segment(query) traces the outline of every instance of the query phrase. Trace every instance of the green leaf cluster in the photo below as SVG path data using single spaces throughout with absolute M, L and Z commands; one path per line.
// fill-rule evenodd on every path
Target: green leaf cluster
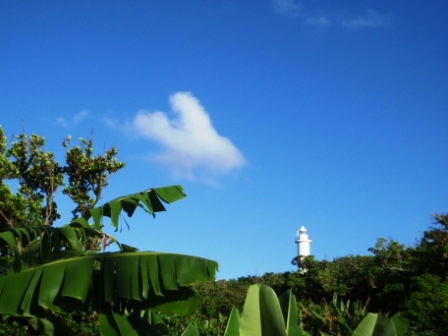
M 69 149 L 70 138 L 66 138 L 62 144 L 66 150 L 66 164 L 61 171 L 68 176 L 68 185 L 63 189 L 63 193 L 69 196 L 77 206 L 72 212 L 75 218 L 84 215 L 88 210 L 93 208 L 100 199 L 103 189 L 107 186 L 110 175 L 125 167 L 125 164 L 115 159 L 118 152 L 116 146 L 106 149 L 104 155 L 93 156 L 93 143 L 92 138 L 88 139 L 80 138 L 80 145 Z
M 13 141 L 8 145 L 7 139 L 0 124 L 0 192 L 2 196 L 0 200 L 0 227 L 21 227 L 35 225 L 51 225 L 62 216 L 58 211 L 55 196 L 61 188 L 63 193 L 69 196 L 75 205 L 73 212 L 74 219 L 81 216 L 96 205 L 100 199 L 103 190 L 107 185 L 111 175 L 124 168 L 125 164 L 116 159 L 118 152 L 115 146 L 105 150 L 104 155 L 94 155 L 92 139 L 80 139 L 80 146 L 70 147 L 70 136 L 62 142 L 66 152 L 65 159 L 65 164 L 61 164 L 56 160 L 55 153 L 45 150 L 45 139 L 39 135 L 33 134 L 29 137 L 23 133 L 15 136 Z
M 161 201 L 172 202 L 185 197 L 180 186 L 150 189 L 144 192 L 118 198 L 98 208 L 90 210 L 82 217 L 61 228 L 53 228 L 46 226 L 13 229 L 0 233 L 0 242 L 15 256 L 16 266 L 3 271 L 0 275 L 0 314 L 29 318 L 29 323 L 44 333 L 51 334 L 59 330 L 69 330 L 60 317 L 64 310 L 91 306 L 98 314 L 101 334 L 131 335 L 130 331 L 140 326 L 138 317 L 145 309 L 172 312 L 180 315 L 193 314 L 199 307 L 202 301 L 187 285 L 200 281 L 213 281 L 218 266 L 216 262 L 201 258 L 167 253 L 147 252 L 128 252 L 100 253 L 83 249 L 84 240 L 91 235 L 100 234 L 89 225 L 87 221 L 92 218 L 94 228 L 99 227 L 103 217 L 109 217 L 113 227 L 118 227 L 119 213 L 124 210 L 131 217 L 136 208 L 141 208 L 152 214 L 165 209 Z M 18 254 L 18 246 L 33 245 L 26 253 Z M 34 264 L 27 263 L 24 254 L 33 259 Z M 36 252 L 39 258 L 34 258 L 31 252 Z
M 306 335 L 299 326 L 299 317 L 295 298 L 290 291 L 286 292 L 279 299 L 273 290 L 269 287 L 261 285 L 253 285 L 249 287 L 243 310 L 241 313 L 237 308 L 233 308 L 224 336 L 259 336 L 266 335 L 293 336 Z

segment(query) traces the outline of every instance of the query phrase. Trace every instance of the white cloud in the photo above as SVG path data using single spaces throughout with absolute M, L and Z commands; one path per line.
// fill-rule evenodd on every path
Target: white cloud
M 246 163 L 242 154 L 229 139 L 219 134 L 213 126 L 210 117 L 198 100 L 190 92 L 178 92 L 170 96 L 170 104 L 175 115 L 171 120 L 165 112 L 158 112 L 139 111 L 132 123 L 132 127 L 139 135 L 158 142 L 162 148 L 162 152 L 152 158 L 165 165 L 176 174 L 192 178 L 210 178 L 210 176 L 222 175 L 243 167 Z
M 71 124 L 74 125 L 78 124 L 89 115 L 89 114 L 88 110 L 82 110 L 74 115 L 70 121 L 67 121 L 67 119 L 63 117 L 57 117 L 55 121 L 55 124 L 63 127 L 68 127 L 70 123 Z
M 343 26 L 348 27 L 360 28 L 369 27 L 386 27 L 390 25 L 391 18 L 391 14 L 381 14 L 376 12 L 372 10 L 367 10 L 365 15 L 352 18 L 343 20 L 342 21 Z
M 392 14 L 383 14 L 370 9 L 366 10 L 363 15 L 356 16 L 336 10 L 334 11 L 329 11 L 324 9 L 310 8 L 309 3 L 306 9 L 303 4 L 297 0 L 272 0 L 273 9 L 278 14 L 285 16 L 294 18 L 304 25 L 322 27 L 328 27 L 332 24 L 348 28 L 370 28 L 387 27 L 391 24 Z
M 306 20 L 306 24 L 314 26 L 326 27 L 330 25 L 331 23 L 329 18 L 325 16 L 321 15 L 322 16 L 314 17 L 310 17 Z
M 300 3 L 299 3 L 295 0 L 273 0 L 272 2 L 274 10 L 278 13 L 285 16 L 293 17 L 297 17 L 299 14 L 302 7 Z
M 89 113 L 88 110 L 83 110 L 75 114 L 73 118 L 72 117 L 72 122 L 75 124 L 77 124 L 82 121 L 85 117 L 87 117 Z
M 108 128 L 115 129 L 119 129 L 121 126 L 118 121 L 108 116 L 103 116 L 102 119 L 105 124 Z
M 63 126 L 61 127 L 66 127 L 67 125 L 67 121 L 62 117 L 57 117 L 55 121 L 56 125 Z

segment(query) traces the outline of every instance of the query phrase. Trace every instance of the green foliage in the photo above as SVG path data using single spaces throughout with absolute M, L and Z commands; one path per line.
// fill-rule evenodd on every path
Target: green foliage
M 91 309 L 82 310 L 78 309 L 69 312 L 65 311 L 61 313 L 61 317 L 64 322 L 74 335 L 79 336 L 90 336 L 99 335 L 99 331 L 98 314 Z
M 0 125 L 0 162 L 2 163 L 0 173 L 0 190 L 3 196 L 0 200 L 0 227 L 20 227 L 28 225 L 33 222 L 36 225 L 51 224 L 59 217 L 54 200 L 54 196 L 58 187 L 62 185 L 63 174 L 59 165 L 54 158 L 54 153 L 43 151 L 44 139 L 34 134 L 28 139 L 26 135 L 22 134 L 16 137 L 18 141 L 12 143 L 8 150 L 6 143 L 6 138 Z M 15 194 L 11 191 L 10 186 L 3 181 L 7 180 L 14 179 L 18 181 L 18 192 Z
M 412 278 L 409 295 L 403 304 L 403 313 L 412 321 L 414 326 L 419 330 L 428 330 L 433 329 L 443 331 L 448 330 L 448 279 L 442 279 L 438 276 L 429 274 L 423 274 Z
M 93 228 L 101 227 L 102 217 L 109 217 L 113 227 L 118 227 L 119 213 L 124 210 L 131 217 L 136 208 L 141 208 L 152 214 L 165 209 L 161 201 L 172 202 L 185 197 L 180 186 L 150 189 L 144 192 L 118 198 L 100 207 L 88 211 L 84 216 L 61 228 L 33 227 L 29 228 L 9 229 L 0 238 L 0 245 L 14 254 L 19 266 L 4 270 L 0 282 L 0 314 L 31 317 L 30 323 L 41 331 L 47 334 L 71 332 L 64 322 L 60 315 L 64 310 L 91 306 L 98 313 L 100 332 L 107 335 L 114 334 L 121 335 L 123 330 L 129 330 L 123 334 L 130 335 L 129 331 L 146 325 L 140 322 L 139 314 L 148 309 L 171 312 L 179 314 L 192 314 L 197 310 L 203 300 L 186 286 L 197 281 L 209 281 L 214 279 L 217 266 L 216 262 L 201 258 L 164 253 L 148 252 L 127 252 L 101 253 L 85 251 L 83 239 L 89 235 L 80 235 L 76 232 L 85 230 L 96 233 L 86 221 L 91 218 Z M 38 251 L 42 258 L 36 258 L 33 265 L 23 262 L 23 255 L 17 253 L 18 245 L 39 246 Z
M 137 207 L 151 214 L 165 210 L 162 202 L 169 203 L 185 197 L 181 187 L 177 186 L 157 188 L 115 199 L 99 207 L 95 208 L 111 175 L 124 167 L 124 163 L 117 161 L 117 148 L 106 149 L 104 155 L 94 155 L 92 139 L 80 139 L 80 146 L 69 148 L 70 136 L 62 142 L 66 152 L 66 165 L 56 162 L 54 153 L 45 151 L 45 139 L 35 134 L 28 137 L 24 134 L 17 136 L 8 149 L 4 130 L 0 127 L 0 218 L 0 314 L 7 314 L 20 318 L 44 334 L 75 334 L 74 324 L 84 325 L 82 330 L 88 333 L 98 331 L 103 334 L 125 334 L 130 335 L 151 325 L 140 315 L 149 309 L 155 309 L 183 314 L 191 314 L 196 311 L 202 301 L 187 285 L 197 281 L 214 279 L 218 263 L 206 259 L 165 253 L 145 252 L 136 253 L 136 249 L 118 242 L 110 235 L 103 233 L 103 217 L 109 217 L 113 227 L 117 229 L 121 211 L 131 217 Z M 76 205 L 73 211 L 73 221 L 62 227 L 54 228 L 50 226 L 60 217 L 54 197 L 61 186 L 63 194 L 68 195 Z M 108 253 L 97 253 L 115 241 L 120 246 L 120 252 Z M 11 180 L 18 190 L 13 192 L 6 180 Z M 90 309 L 94 309 L 92 314 L 84 314 Z
M 29 326 L 24 324 L 24 321 L 20 321 L 20 319 L 14 318 L 10 316 L 6 315 L 1 315 L 0 318 L 0 336 L 12 336 L 10 335 L 19 336 L 28 336 L 30 331 L 30 330 Z
M 363 304 L 358 300 L 352 302 L 349 300 L 344 301 L 338 298 L 337 294 L 335 293 L 332 300 L 329 303 L 325 300 L 317 304 L 310 301 L 302 301 L 298 303 L 301 311 L 301 319 L 305 330 L 314 335 L 322 332 L 329 335 L 347 335 L 352 333 L 366 315 L 368 302 Z
M 448 214 L 434 214 L 434 224 L 429 230 L 425 231 L 419 245 L 415 251 L 415 265 L 419 274 L 427 273 L 440 276 L 445 279 L 448 275 Z
M 242 313 L 236 308 L 233 309 L 224 336 L 261 336 L 263 335 L 294 336 L 304 335 L 303 331 L 298 324 L 299 320 L 297 306 L 295 298 L 290 291 L 286 293 L 279 299 L 273 290 L 269 287 L 262 285 L 251 285 L 248 290 Z
M 298 335 L 342 335 L 365 336 L 402 336 L 408 328 L 408 321 L 399 314 L 394 316 L 390 319 L 380 314 L 366 313 L 366 309 L 358 303 L 350 310 L 350 303 L 337 300 L 336 294 L 330 305 L 340 325 L 345 328 L 328 331 L 324 329 L 314 330 L 308 330 L 306 325 L 301 326 L 302 322 L 299 319 L 299 313 L 295 298 L 291 291 L 287 291 L 278 299 L 275 293 L 270 287 L 262 285 L 253 285 L 249 287 L 242 313 L 237 308 L 233 308 L 224 336 L 234 336 L 283 335 L 287 336 Z M 313 315 L 322 322 L 327 318 L 313 311 Z M 349 320 L 357 327 L 353 330 L 348 324 Z
M 216 318 L 206 319 L 202 316 L 197 314 L 190 316 L 181 316 L 171 313 L 157 312 L 159 313 L 151 313 L 157 318 L 159 330 L 163 335 L 170 336 L 177 336 L 185 333 L 188 334 L 193 330 L 197 331 L 199 335 L 206 336 L 212 336 L 223 335 L 227 323 L 228 317 L 221 314 Z
M 63 167 L 62 171 L 68 176 L 68 185 L 63 189 L 63 193 L 69 196 L 77 206 L 72 212 L 75 219 L 82 216 L 96 205 L 100 198 L 103 190 L 108 184 L 108 180 L 110 175 L 125 167 L 125 164 L 115 159 L 118 152 L 116 148 L 106 149 L 103 156 L 93 156 L 93 144 L 92 139 L 86 139 L 80 138 L 81 146 L 76 146 L 68 150 L 70 139 L 69 137 L 64 140 L 63 145 L 66 150 L 66 161 L 67 165 Z
M 0 227 L 21 227 L 33 225 L 51 225 L 60 217 L 55 199 L 56 192 L 68 182 L 68 186 L 63 189 L 63 193 L 69 196 L 77 206 L 72 212 L 76 218 L 95 206 L 100 198 L 103 190 L 106 186 L 111 175 L 123 168 L 125 164 L 115 159 L 118 153 L 116 147 L 106 149 L 104 155 L 93 155 L 93 143 L 91 139 L 80 139 L 81 146 L 69 148 L 70 136 L 62 143 L 66 151 L 66 164 L 62 165 L 56 161 L 55 154 L 45 150 L 45 139 L 39 135 L 33 134 L 29 137 L 23 133 L 18 135 L 8 149 L 7 140 L 0 125 L 0 191 L 3 196 L 0 200 Z M 13 192 L 7 180 L 17 180 L 17 193 Z
M 409 269 L 411 265 L 411 255 L 410 253 L 411 249 L 406 249 L 404 245 L 398 242 L 393 240 L 389 240 L 389 241 L 384 238 L 378 238 L 376 243 L 374 247 L 369 248 L 368 251 L 372 252 L 375 256 L 375 260 L 378 266 L 383 267 L 390 269 L 395 269 L 401 271 L 405 271 Z
M 207 320 L 219 317 L 219 314 L 226 316 L 230 315 L 231 309 L 235 306 L 241 309 L 243 306 L 249 284 L 246 284 L 242 277 L 238 280 L 221 280 L 214 282 L 200 282 L 193 285 L 192 288 L 205 299 L 198 314 L 202 315 L 203 319 Z M 252 285 L 252 277 L 250 281 Z
M 62 311 L 63 307 L 70 304 L 70 298 L 78 300 L 84 305 L 88 297 L 94 295 L 93 301 L 95 308 L 104 309 L 109 309 L 109 304 L 130 311 L 152 308 L 163 311 L 171 311 L 181 314 L 193 314 L 201 303 L 201 299 L 185 286 L 194 281 L 209 280 L 213 279 L 217 264 L 209 260 L 180 255 L 151 252 L 115 252 L 113 253 L 91 253 L 77 257 L 59 260 L 0 278 L 0 302 L 2 302 L 0 313 L 19 316 L 39 316 L 41 309 L 47 309 L 58 312 Z M 21 298 L 16 293 L 25 293 Z
M 402 336 L 405 332 L 408 325 L 408 321 L 399 315 L 397 315 L 389 319 L 381 314 L 377 314 L 369 313 L 361 322 L 354 332 L 353 331 L 353 336 Z
M 357 256 L 338 257 L 332 261 L 322 260 L 324 261 L 317 261 L 311 256 L 304 258 L 301 262 L 301 268 L 305 268 L 306 272 L 301 273 L 301 278 L 305 285 L 303 289 L 304 293 L 299 299 L 310 299 L 316 303 L 322 299 L 330 301 L 335 293 L 341 296 L 347 297 L 353 300 L 358 300 L 365 301 L 376 294 L 375 277 L 375 261 L 373 257 L 367 256 Z
M 270 272 L 254 279 L 254 282 L 266 285 L 272 288 L 279 296 L 290 289 L 297 298 L 302 299 L 308 298 L 308 294 L 306 288 L 306 284 L 304 275 L 300 272 L 295 272 L 273 273 Z

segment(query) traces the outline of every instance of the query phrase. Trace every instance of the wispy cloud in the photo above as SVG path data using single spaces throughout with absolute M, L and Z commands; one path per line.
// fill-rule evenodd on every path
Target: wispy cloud
M 88 110 L 83 110 L 77 113 L 73 116 L 72 121 L 74 124 L 78 124 L 79 123 L 89 115 L 89 114 Z
M 391 14 L 383 14 L 371 9 L 366 10 L 364 14 L 356 15 L 336 10 L 329 11 L 322 8 L 318 9 L 309 6 L 305 7 L 302 2 L 295 0 L 271 0 L 272 6 L 275 13 L 298 20 L 303 25 L 319 27 L 340 26 L 347 28 L 371 28 L 386 27 L 391 24 L 392 16 Z
M 62 126 L 63 127 L 67 127 L 71 124 L 75 125 L 80 123 L 83 120 L 89 115 L 89 111 L 87 110 L 82 110 L 74 115 L 71 119 L 67 120 L 66 118 L 62 117 L 57 117 L 55 121 L 56 125 Z
M 348 27 L 360 28 L 377 27 L 386 27 L 390 25 L 391 21 L 391 14 L 382 14 L 370 9 L 366 11 L 366 14 L 359 16 L 347 19 L 342 20 L 343 26 Z
M 62 117 L 58 117 L 57 119 L 56 117 L 55 123 L 56 125 L 64 127 L 67 127 L 67 121 Z
M 310 17 L 306 19 L 305 23 L 308 25 L 315 26 L 326 27 L 330 25 L 331 23 L 330 19 L 327 16 L 321 15 L 317 17 Z
M 122 125 L 116 120 L 106 115 L 105 114 L 102 118 L 103 121 L 108 128 L 113 129 L 118 129 L 122 128 Z
M 166 112 L 157 112 L 139 111 L 132 122 L 132 128 L 139 135 L 157 142 L 161 145 L 162 151 L 151 158 L 166 166 L 175 174 L 194 179 L 212 179 L 217 176 L 226 174 L 243 167 L 246 163 L 244 156 L 229 139 L 219 134 L 213 125 L 209 115 L 199 101 L 190 92 L 178 92 L 170 96 L 170 103 L 174 115 L 171 119 Z
M 298 17 L 300 13 L 302 7 L 300 3 L 295 0 L 272 0 L 273 9 L 279 14 L 282 15 L 290 17 Z

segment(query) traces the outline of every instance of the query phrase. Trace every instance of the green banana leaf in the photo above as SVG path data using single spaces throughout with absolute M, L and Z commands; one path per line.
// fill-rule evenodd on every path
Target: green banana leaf
M 47 319 L 39 318 L 35 317 L 31 317 L 27 319 L 27 322 L 36 330 L 40 330 L 40 333 L 44 335 L 53 335 L 55 331 L 53 323 L 52 323 Z M 71 335 L 73 333 L 67 333 L 67 335 Z
M 39 318 L 34 316 L 34 317 L 25 318 L 29 324 L 36 330 L 38 330 L 40 335 L 51 336 L 56 335 L 73 336 L 74 334 L 72 330 L 66 325 L 61 317 L 56 314 L 54 314 L 50 311 L 45 311 L 45 317 Z
M 401 313 L 398 313 L 394 315 L 391 319 L 395 327 L 397 334 L 397 336 L 403 336 L 407 330 L 409 326 L 409 320 L 402 316 Z
M 193 314 L 201 304 L 202 299 L 186 286 L 198 281 L 214 281 L 218 264 L 214 261 L 202 258 L 168 253 L 144 252 L 134 253 L 137 249 L 118 243 L 123 252 L 105 253 L 83 251 L 83 247 L 87 239 L 105 237 L 101 231 L 103 217 L 109 217 L 114 228 L 118 228 L 119 214 L 123 211 L 131 217 L 138 206 L 149 214 L 166 210 L 161 202 L 170 203 L 185 197 L 181 186 L 176 186 L 150 189 L 146 191 L 118 198 L 90 211 L 83 217 L 75 220 L 62 228 L 42 226 L 3 230 L 0 234 L 0 247 L 11 251 L 14 258 L 14 268 L 6 267 L 0 271 L 0 314 L 4 314 L 26 318 L 34 328 L 46 335 L 61 334 L 71 334 L 57 314 L 64 309 L 89 303 L 99 314 L 101 335 L 160 335 L 160 331 L 152 326 L 140 316 L 141 312 L 149 309 L 176 313 L 180 315 Z M 93 219 L 93 225 L 89 224 L 89 219 Z M 189 330 L 186 335 L 195 331 Z
M 170 331 L 168 327 L 163 320 L 161 316 L 157 313 L 149 310 L 144 310 L 140 315 L 140 317 L 155 329 L 159 332 L 160 335 L 164 336 L 168 336 L 170 333 Z
M 299 325 L 299 316 L 296 299 L 291 290 L 289 290 L 284 293 L 279 297 L 279 301 L 283 315 L 284 320 L 286 324 L 286 330 L 287 336 L 301 336 L 305 334 L 302 329 Z
M 7 228 L 0 232 L 0 245 L 3 249 L 8 248 L 14 255 L 14 261 L 4 268 L 0 270 L 0 275 L 6 272 L 9 274 L 19 272 L 25 270 L 29 267 L 38 265 L 58 259 L 76 255 L 76 251 L 82 251 L 83 244 L 89 239 L 101 239 L 103 234 L 94 230 L 90 226 L 84 227 L 67 225 L 60 228 L 56 228 L 48 226 L 37 226 L 17 228 Z M 19 254 L 19 249 L 23 250 Z
M 392 320 L 380 314 L 368 313 L 355 330 L 352 336 L 397 336 L 397 333 L 394 324 Z
M 136 251 L 137 249 L 118 242 L 112 236 L 103 234 L 101 230 L 103 217 L 110 217 L 113 228 L 117 229 L 119 224 L 119 215 L 123 210 L 130 218 L 138 206 L 155 217 L 155 212 L 166 211 L 162 202 L 169 203 L 182 199 L 186 196 L 180 185 L 149 189 L 143 192 L 120 197 L 92 210 L 88 211 L 84 217 L 79 218 L 64 226 L 59 228 L 48 226 L 32 226 L 21 228 L 8 228 L 0 232 L 0 247 L 7 247 L 14 256 L 14 261 L 6 267 L 0 269 L 0 275 L 6 272 L 10 274 L 24 270 L 31 266 L 38 265 L 77 254 L 69 251 L 82 251 L 85 244 L 89 239 L 108 239 L 109 244 L 113 242 L 117 243 L 121 251 Z M 91 218 L 94 220 L 92 225 L 87 221 Z
M 224 335 L 225 336 L 239 336 L 240 334 L 240 314 L 239 310 L 235 307 L 233 307 L 228 321 Z
M 100 231 L 103 217 L 109 217 L 111 220 L 111 225 L 116 229 L 118 229 L 119 215 L 122 211 L 126 212 L 129 217 L 131 217 L 135 211 L 137 207 L 139 207 L 148 213 L 155 217 L 155 212 L 165 211 L 166 210 L 162 203 L 162 201 L 168 204 L 181 199 L 186 196 L 181 186 L 178 185 L 172 186 L 158 188 L 154 188 L 141 192 L 117 198 L 104 204 L 103 206 L 97 207 L 87 212 L 83 217 L 76 220 L 73 222 L 83 223 L 91 218 L 93 219 L 93 228 Z
M 193 313 L 201 302 L 186 286 L 196 281 L 209 281 L 214 280 L 218 264 L 214 261 L 202 258 L 176 254 L 149 252 L 130 253 L 116 252 L 112 253 L 94 253 L 72 258 L 59 260 L 18 273 L 12 275 L 0 277 L 0 314 L 6 314 L 16 316 L 33 316 L 43 308 L 55 311 L 60 311 L 65 298 L 73 298 L 85 303 L 90 291 L 102 294 L 96 296 L 97 305 L 108 303 L 116 305 L 122 304 L 123 300 L 132 307 L 147 308 L 158 308 L 184 315 Z M 184 296 L 177 300 L 177 292 L 184 290 Z
M 199 333 L 197 329 L 190 323 L 184 331 L 181 336 L 199 336 Z
M 232 336 L 257 336 L 268 335 L 287 336 L 282 313 L 278 299 L 275 293 L 270 287 L 258 285 L 253 285 L 249 287 L 244 305 L 242 314 L 237 314 L 236 308 L 233 310 L 227 326 L 225 335 Z
M 127 314 L 122 315 L 111 310 L 106 313 L 99 313 L 99 327 L 101 335 L 110 336 L 118 335 L 135 336 L 161 336 L 168 335 L 163 333 L 155 326 L 151 324 L 147 321 L 136 314 L 127 315 Z
M 269 336 L 273 335 L 280 336 L 308 336 L 310 335 L 301 328 L 299 324 L 299 315 L 296 300 L 294 296 L 290 290 L 282 294 L 279 299 L 272 288 L 262 285 L 251 285 L 248 290 L 242 313 L 235 307 L 233 308 L 225 331 L 224 336 Z

